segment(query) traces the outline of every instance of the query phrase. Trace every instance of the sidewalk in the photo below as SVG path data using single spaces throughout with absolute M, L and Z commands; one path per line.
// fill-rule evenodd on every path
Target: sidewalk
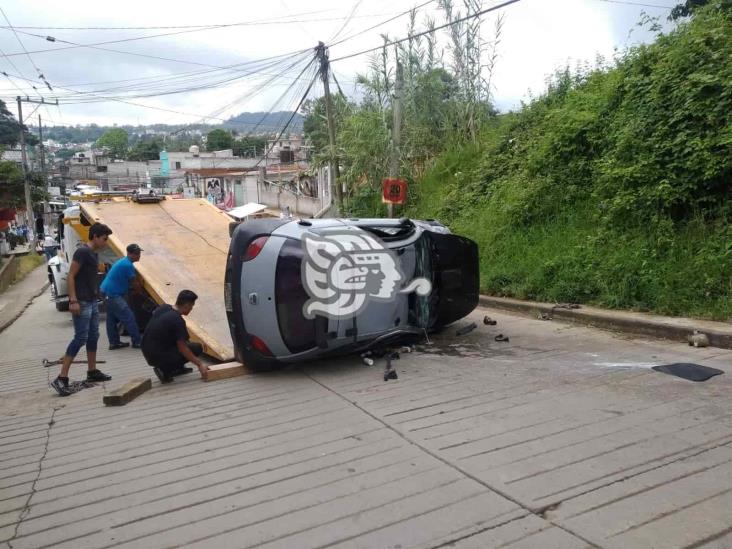
M 0 333 L 4 330 L 17 319 L 28 306 L 34 298 L 42 294 L 49 284 L 47 274 L 46 265 L 42 264 L 31 272 L 21 281 L 11 286 L 4 292 L 0 294 Z
M 687 342 L 687 337 L 697 330 L 707 335 L 711 346 L 728 349 L 732 349 L 732 323 L 708 321 L 678 317 L 668 317 L 643 313 L 618 310 L 608 310 L 583 305 L 577 309 L 568 309 L 558 308 L 553 304 L 481 295 L 479 300 L 482 306 L 530 316 L 536 318 L 541 312 L 555 319 L 636 335 L 640 335 L 683 342 Z

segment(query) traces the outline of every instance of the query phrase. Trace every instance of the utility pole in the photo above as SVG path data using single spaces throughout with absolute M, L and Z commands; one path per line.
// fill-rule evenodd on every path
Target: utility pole
M 31 194 L 26 153 L 22 107 L 22 100 L 20 96 L 17 96 L 18 118 L 20 125 L 20 140 L 21 150 L 22 168 L 24 183 L 24 189 L 26 208 L 26 214 L 29 226 L 33 226 L 33 215 Z
M 329 64 L 327 48 L 323 42 L 320 42 L 316 49 L 316 54 L 320 62 L 320 74 L 323 82 L 326 107 L 326 113 L 328 128 L 330 149 L 329 154 L 329 173 L 331 181 L 331 188 L 335 187 L 335 192 L 338 210 L 338 214 L 342 213 L 343 205 L 343 195 L 340 177 L 339 166 L 336 151 L 335 126 L 334 116 L 332 102 L 329 85 Z
M 38 117 L 39 131 L 40 148 L 41 170 L 44 177 L 45 182 L 45 158 L 43 144 L 43 138 L 42 125 L 41 116 L 40 113 Z
M 400 159 L 401 127 L 401 109 L 403 82 L 403 71 L 402 66 L 397 57 L 396 73 L 394 89 L 393 112 L 392 145 L 391 158 L 389 172 L 390 178 L 397 178 L 399 175 Z M 388 214 L 389 218 L 393 218 L 393 203 L 388 203 Z
M 54 104 L 45 102 L 43 98 L 39 101 L 27 97 L 23 98 L 17 95 L 18 121 L 20 125 L 20 137 L 21 151 L 22 167 L 24 182 L 24 190 L 26 206 L 26 213 L 30 224 L 34 223 L 29 175 L 25 143 L 24 126 L 24 121 L 22 113 L 22 103 L 49 104 Z M 56 98 L 55 105 L 58 105 L 58 100 Z M 40 116 L 39 121 L 40 124 Z

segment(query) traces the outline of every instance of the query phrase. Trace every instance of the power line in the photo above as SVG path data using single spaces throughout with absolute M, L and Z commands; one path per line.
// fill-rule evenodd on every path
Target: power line
M 354 5 L 352 9 L 348 15 L 345 19 L 341 27 L 335 34 L 328 42 L 334 41 L 345 29 L 348 25 L 352 19 L 356 11 L 360 6 L 363 0 L 358 0 Z
M 297 20 L 281 21 L 278 18 L 273 20 L 262 20 L 243 22 L 205 26 L 197 26 L 193 28 L 187 28 L 173 32 L 169 32 L 135 37 L 130 37 L 87 44 L 80 44 L 54 37 L 46 36 L 24 31 L 16 31 L 16 28 L 10 27 L 14 32 L 19 32 L 26 35 L 48 41 L 69 44 L 69 46 L 36 50 L 29 52 L 16 52 L 7 55 L 11 57 L 31 53 L 35 54 L 40 53 L 54 52 L 85 47 L 91 47 L 144 40 L 154 38 L 184 34 L 242 26 L 293 23 L 302 22 Z M 297 15 L 307 15 L 320 12 L 305 12 Z M 308 20 L 305 22 L 318 21 L 322 20 Z
M 404 16 L 410 13 L 415 10 L 420 9 L 434 2 L 434 0 L 427 0 L 427 1 L 408 10 L 400 13 L 392 17 L 365 29 L 348 36 L 336 42 L 329 44 L 330 47 L 340 44 L 346 41 L 366 33 L 377 28 L 395 20 Z
M 48 88 L 49 90 L 53 91 L 53 89 L 49 82 L 46 79 L 43 73 L 33 60 L 30 54 L 25 47 L 17 32 L 13 27 L 10 21 L 2 7 L 0 5 L 0 11 L 5 19 L 8 25 L 14 34 L 21 47 L 25 53 L 38 75 L 38 76 Z M 12 54 L 4 54 L 6 58 L 12 57 Z
M 203 75 L 210 74 L 221 71 L 239 71 L 247 69 L 252 66 L 281 58 L 286 59 L 290 57 L 289 53 L 281 56 L 251 60 L 251 61 L 229 65 L 218 68 L 180 72 L 171 74 L 163 73 L 143 77 L 115 80 L 79 83 L 64 83 L 63 86 L 74 87 L 80 87 L 107 84 L 120 84 L 138 82 L 148 80 L 152 83 L 157 80 L 159 82 L 188 77 L 197 78 Z M 309 48 L 298 53 L 309 53 Z M 14 64 L 13 65 L 17 72 L 20 72 Z M 148 84 L 147 83 L 137 84 L 139 86 Z M 244 76 L 246 76 L 251 73 L 245 73 Z M 8 60 L 12 65 L 12 60 Z
M 192 61 L 165 57 L 153 55 L 101 47 L 90 44 L 81 44 L 74 42 L 59 39 L 57 41 L 69 44 L 75 46 L 120 54 L 141 57 L 186 64 L 201 66 L 209 68 L 224 69 L 225 67 Z M 309 50 L 300 50 L 298 51 L 285 53 L 274 57 L 282 57 Z M 57 48 L 46 51 L 58 51 L 62 48 Z M 16 53 L 11 55 L 22 55 L 17 53 Z
M 520 1 L 521 0 L 508 0 L 502 3 L 456 20 L 427 30 L 416 34 L 410 35 L 404 38 L 386 42 L 380 46 L 343 56 L 330 60 L 331 63 L 347 59 L 382 49 L 388 46 L 395 45 L 433 32 L 483 15 L 490 12 L 497 10 Z M 336 43 L 344 42 L 342 40 Z
M 669 10 L 673 9 L 673 6 L 666 6 L 651 4 L 640 3 L 622 0 L 599 0 L 605 2 L 617 4 L 636 6 L 643 7 L 652 8 L 665 9 Z
M 101 102 L 112 101 L 139 107 L 165 112 L 187 116 L 192 116 L 202 120 L 211 119 L 226 123 L 229 119 L 221 118 L 213 114 L 203 115 L 148 105 L 114 97 L 99 95 L 89 92 L 83 92 L 62 86 L 56 86 L 62 89 L 73 92 L 77 94 L 86 94 L 91 95 Z M 241 98 L 219 110 L 221 112 L 240 102 Z M 24 77 L 12 76 L 31 82 L 33 81 Z M 301 60 L 296 60 L 289 69 Z M 61 104 L 72 104 L 72 102 L 65 102 Z M 260 91 L 266 86 L 260 86 Z M 312 63 L 312 60 L 308 65 L 309 67 Z
M 135 26 L 103 27 L 99 26 L 83 27 L 27 26 L 14 26 L 15 29 L 37 30 L 64 30 L 97 31 L 138 30 L 161 30 L 184 29 L 201 29 L 205 27 L 217 28 L 231 26 L 257 24 L 279 24 L 277 19 L 263 20 L 260 22 L 214 23 L 203 25 L 148 26 Z M 342 21 L 343 17 L 332 17 L 330 18 L 323 18 L 303 20 L 287 20 L 281 22 L 285 24 L 330 21 Z M 335 10 L 330 9 L 292 14 L 285 17 L 292 17 L 304 15 L 314 15 Z M 382 17 L 384 13 L 368 14 L 351 17 L 354 19 L 360 19 L 378 17 Z M 0 28 L 8 28 L 1 25 Z
M 246 77 L 261 75 L 287 79 L 289 71 L 298 63 L 307 52 L 302 54 L 275 61 L 252 69 L 245 73 L 238 73 L 234 76 L 228 76 L 214 81 L 204 80 L 197 76 L 190 80 L 191 86 L 184 86 L 190 79 L 173 82 L 159 81 L 127 86 L 118 86 L 114 88 L 79 92 L 83 95 L 108 92 L 112 91 L 121 92 L 130 91 L 135 93 L 128 95 L 114 94 L 118 97 L 151 97 L 184 93 L 193 91 L 213 89 L 239 81 Z M 274 69 L 292 59 L 296 59 L 293 64 L 280 70 L 277 74 L 272 75 L 263 71 L 267 69 Z M 65 99 L 70 99 L 69 95 Z

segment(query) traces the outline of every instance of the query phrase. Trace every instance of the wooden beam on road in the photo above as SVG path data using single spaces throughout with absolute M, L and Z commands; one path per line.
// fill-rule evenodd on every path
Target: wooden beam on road
M 216 365 L 209 366 L 204 381 L 213 381 L 246 375 L 254 373 L 242 364 L 238 362 L 229 362 Z
M 107 392 L 103 397 L 103 404 L 110 406 L 121 406 L 131 401 L 151 388 L 152 386 L 150 378 L 138 378 L 130 381 L 118 388 Z

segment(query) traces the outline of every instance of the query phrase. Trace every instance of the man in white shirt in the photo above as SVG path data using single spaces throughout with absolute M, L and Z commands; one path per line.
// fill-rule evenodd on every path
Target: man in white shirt
M 48 261 L 56 255 L 57 243 L 55 239 L 50 235 L 46 235 L 43 241 L 43 250 L 46 257 Z

